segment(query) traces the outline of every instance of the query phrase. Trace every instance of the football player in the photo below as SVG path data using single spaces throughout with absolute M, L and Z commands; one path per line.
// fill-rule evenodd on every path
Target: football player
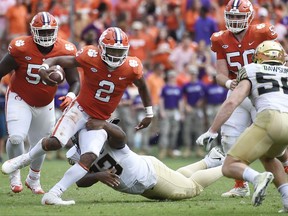
M 250 25 L 254 15 L 253 6 L 249 0 L 230 0 L 227 5 L 224 12 L 224 16 L 227 30 L 214 33 L 211 38 L 211 49 L 217 54 L 217 63 L 216 61 L 217 73 L 216 78 L 218 84 L 229 89 L 227 96 L 229 96 L 237 84 L 236 79 L 235 79 L 239 70 L 244 66 L 252 62 L 252 56 L 257 46 L 262 42 L 266 40 L 273 40 L 277 38 L 277 34 L 272 25 L 267 24 Z M 252 122 L 255 117 L 256 112 L 250 100 L 247 97 L 236 109 L 228 120 L 221 128 L 221 143 L 225 152 L 227 152 L 236 141 L 236 140 L 240 135 Z M 235 184 L 234 188 L 227 192 L 222 194 L 222 197 L 244 197 L 250 195 L 249 186 L 246 182 L 235 180 Z M 219 134 L 211 134 L 214 138 Z
M 222 177 L 221 165 L 224 159 L 224 154 L 218 151 L 214 148 L 211 150 L 210 157 L 208 156 L 204 159 L 196 164 L 191 164 L 181 168 L 176 171 L 169 168 L 159 160 L 152 156 L 139 155 L 130 150 L 126 143 L 127 136 L 120 127 L 106 121 L 94 119 L 90 119 L 86 125 L 87 130 L 104 129 L 108 138 L 103 147 L 99 156 L 93 164 L 88 173 L 75 184 L 80 187 L 89 187 L 99 181 L 104 183 L 118 191 L 131 194 L 138 194 L 150 199 L 165 200 L 178 200 L 187 199 L 199 195 L 203 189 Z M 80 160 L 81 149 L 75 145 L 68 151 L 66 155 L 70 163 L 76 163 Z M 198 166 L 201 162 L 202 167 Z M 82 130 L 79 134 L 81 137 Z M 77 144 L 77 139 L 75 139 Z M 212 158 L 217 157 L 217 159 Z
M 7 53 L 0 62 L 0 79 L 5 75 L 14 70 L 6 97 L 6 119 L 9 135 L 6 146 L 9 159 L 24 154 L 24 141 L 29 143 L 31 149 L 42 137 L 50 135 L 55 122 L 54 97 L 57 89 L 57 85 L 51 86 L 47 85 L 42 81 L 38 71 L 46 58 L 58 56 L 74 56 L 77 50 L 73 44 L 67 41 L 57 38 L 58 24 L 54 16 L 46 12 L 40 12 L 34 16 L 30 24 L 31 32 L 32 36 L 22 36 L 14 39 L 10 42 Z M 43 194 L 44 192 L 40 184 L 40 172 L 45 154 L 40 157 L 31 160 L 29 173 L 25 182 L 26 186 L 31 189 L 34 194 Z M 78 72 L 74 67 L 70 69 L 65 69 L 66 74 L 66 78 L 70 86 L 69 93 L 61 98 L 63 100 L 61 105 L 64 109 L 79 92 L 80 84 Z M 20 170 L 15 170 L 10 176 L 10 184 L 11 190 L 15 193 L 20 193 L 23 189 L 21 179 Z
M 79 130 L 84 129 L 79 139 L 79 143 L 82 155 L 79 162 L 66 171 L 63 177 L 42 199 L 42 204 L 57 205 L 70 205 L 76 203 L 73 201 L 63 201 L 60 196 L 67 188 L 80 179 L 87 173 L 92 164 L 99 155 L 100 151 L 107 136 L 105 130 L 85 130 L 85 125 L 88 119 L 92 117 L 96 119 L 107 120 L 114 111 L 119 103 L 126 88 L 134 83 L 138 88 L 144 106 L 146 110 L 146 117 L 134 128 L 137 130 L 147 127 L 151 122 L 153 114 L 150 97 L 143 75 L 143 66 L 138 58 L 128 56 L 129 46 L 128 36 L 119 27 L 112 27 L 105 30 L 101 35 L 99 39 L 99 47 L 92 46 L 87 46 L 77 52 L 76 56 L 65 56 L 46 59 L 39 70 L 42 79 L 49 85 L 53 85 L 56 83 L 48 77 L 49 72 L 49 67 L 53 65 L 59 65 L 65 68 L 69 68 L 82 67 L 84 71 L 82 83 L 79 95 L 74 102 L 58 121 L 52 134 L 52 136 L 41 139 L 35 147 L 31 149 L 28 153 L 5 162 L 2 166 L 2 171 L 8 174 L 19 168 L 27 165 L 30 161 L 39 157 L 49 150 L 56 150 L 66 145 L 69 139 Z
M 287 148 L 288 142 L 288 105 L 286 102 L 288 99 L 288 88 L 287 84 L 288 78 L 288 67 L 284 66 L 286 62 L 285 59 L 286 53 L 280 43 L 271 40 L 267 40 L 259 44 L 253 57 L 253 63 L 244 66 L 238 73 L 237 80 L 238 84 L 223 104 L 216 116 L 208 132 L 212 134 L 216 133 L 221 126 L 229 117 L 238 106 L 249 96 L 255 106 L 257 113 L 256 117 L 252 125 L 241 134 L 237 141 L 228 152 L 222 168 L 223 174 L 228 177 L 238 179 L 242 179 L 253 184 L 254 188 L 254 192 L 252 198 L 252 205 L 259 206 L 264 199 L 267 187 L 275 176 L 274 183 L 281 195 L 284 207 L 283 211 L 288 213 L 288 182 L 286 174 L 281 163 L 276 157 L 283 154 Z M 255 160 L 259 158 L 268 172 L 260 173 L 248 166 Z M 202 134 L 202 139 L 206 136 Z

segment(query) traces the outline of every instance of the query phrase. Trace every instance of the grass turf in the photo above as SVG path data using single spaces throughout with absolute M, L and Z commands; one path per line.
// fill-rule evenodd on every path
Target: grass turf
M 282 207 L 280 196 L 274 185 L 270 185 L 267 192 L 267 196 L 262 205 L 254 208 L 251 204 L 251 197 L 245 198 L 222 198 L 221 194 L 231 189 L 234 184 L 234 180 L 223 177 L 218 181 L 204 190 L 199 196 L 188 200 L 176 201 L 161 201 L 161 202 L 149 200 L 139 195 L 131 195 L 117 192 L 101 183 L 99 183 L 89 188 L 77 188 L 75 184 L 67 190 L 63 195 L 62 199 L 74 199 L 77 205 L 71 206 L 42 206 L 41 201 L 42 195 L 34 195 L 25 187 L 21 193 L 15 194 L 10 191 L 8 177 L 0 173 L 0 216 L 21 216 L 25 215 L 34 216 L 67 216 L 78 216 L 95 215 L 106 216 L 152 215 L 163 215 L 167 216 L 172 215 L 204 215 L 208 216 L 213 215 L 229 216 L 231 215 L 238 216 L 251 215 L 255 216 L 274 215 L 280 215 L 276 212 Z M 56 182 L 60 180 L 64 173 L 69 167 L 68 163 L 64 161 L 55 160 L 53 161 L 45 161 L 41 175 L 41 183 L 44 190 L 48 191 Z M 199 159 L 193 158 L 188 159 L 179 158 L 175 159 L 167 159 L 162 162 L 175 169 L 193 162 Z M 261 164 L 258 161 L 251 165 L 258 170 L 263 171 Z M 21 170 L 22 174 L 22 181 L 24 181 L 28 171 L 27 167 Z M 252 185 L 249 186 L 252 191 Z

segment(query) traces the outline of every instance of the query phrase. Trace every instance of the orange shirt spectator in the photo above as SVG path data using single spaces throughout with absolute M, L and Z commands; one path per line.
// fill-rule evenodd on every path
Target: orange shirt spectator
M 129 36 L 129 41 L 130 45 L 129 52 L 129 56 L 135 56 L 139 58 L 143 63 L 148 60 L 149 56 L 149 51 L 151 47 L 152 42 L 149 37 L 148 34 L 145 33 L 143 23 L 142 23 L 139 21 L 134 21 L 132 24 L 131 34 Z
M 153 107 L 155 107 L 157 110 L 157 107 L 159 107 L 161 91 L 165 84 L 164 77 L 164 66 L 160 64 L 156 64 L 154 67 L 153 71 L 151 74 L 150 73 L 146 79 L 146 83 L 148 88 L 150 92 L 151 99 Z
M 155 44 L 155 48 L 152 52 L 151 54 L 152 56 L 151 61 L 152 59 L 153 64 L 160 64 L 164 65 L 165 71 L 166 71 L 173 68 L 173 67 L 169 59 L 169 57 L 172 51 L 176 46 L 176 41 L 170 36 L 168 36 L 167 30 L 163 28 L 162 28 L 159 33 L 158 37 L 156 39 Z
M 20 2 L 22 1 L 17 0 L 17 4 L 11 7 L 7 10 L 6 15 L 8 27 L 8 32 L 9 38 L 7 39 L 11 40 L 16 37 L 23 35 L 25 35 L 29 32 L 27 32 L 28 14 L 27 8 Z

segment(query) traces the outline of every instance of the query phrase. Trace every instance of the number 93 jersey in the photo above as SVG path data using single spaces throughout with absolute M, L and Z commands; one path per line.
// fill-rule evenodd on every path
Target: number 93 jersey
M 11 78 L 10 89 L 14 92 L 18 94 L 25 102 L 31 106 L 40 107 L 48 105 L 54 98 L 58 86 L 49 86 L 44 84 L 41 80 L 38 70 L 42 64 L 45 59 L 52 57 L 67 55 L 75 56 L 76 51 L 76 47 L 72 43 L 58 38 L 55 43 L 53 48 L 50 52 L 46 54 L 42 54 L 38 49 L 31 36 L 24 36 L 13 39 L 10 43 L 8 49 L 9 54 L 14 58 L 18 65 L 18 67 L 13 74 Z
M 239 82 L 244 79 L 249 79 L 252 85 L 250 98 L 256 109 L 258 113 L 262 111 L 267 109 L 274 110 L 278 110 L 281 112 L 288 112 L 288 103 L 287 105 L 288 97 L 288 67 L 282 65 L 278 65 L 258 64 L 253 63 L 244 67 L 240 70 L 237 79 L 238 83 Z
M 217 53 L 217 60 L 222 59 L 226 59 L 227 65 L 229 72 L 229 79 L 235 79 L 239 70 L 245 65 L 252 63 L 252 56 L 257 46 L 261 43 L 266 40 L 272 40 L 277 38 L 277 34 L 274 30 L 274 25 L 263 24 L 253 25 L 249 26 L 242 41 L 238 41 L 234 35 L 234 34 L 227 30 L 214 33 L 211 37 L 211 50 Z
M 143 65 L 137 57 L 127 57 L 126 61 L 120 66 L 113 70 L 109 71 L 107 64 L 102 60 L 98 49 L 94 46 L 87 46 L 77 52 L 76 56 L 76 60 L 83 69 L 84 73 L 83 73 L 81 89 L 77 100 L 80 105 L 89 116 L 99 119 L 107 120 L 114 111 L 119 103 L 126 88 L 136 80 L 141 78 L 143 75 Z
M 135 153 L 129 149 L 127 145 L 121 149 L 114 149 L 110 147 L 108 143 L 105 143 L 99 155 L 94 164 L 99 171 L 104 171 L 109 169 L 115 166 L 116 174 L 120 176 L 120 182 L 119 186 L 113 188 L 116 190 L 127 193 L 134 194 L 142 194 L 145 190 L 149 189 L 154 186 L 157 182 L 156 174 L 153 165 L 149 159 L 144 156 L 140 156 Z

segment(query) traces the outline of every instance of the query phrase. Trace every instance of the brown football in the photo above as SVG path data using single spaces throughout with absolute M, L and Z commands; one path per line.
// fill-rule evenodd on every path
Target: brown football
M 49 78 L 55 81 L 59 84 L 63 82 L 65 79 L 65 73 L 63 69 L 60 65 L 54 65 L 56 66 L 52 66 L 49 68 L 54 70 L 49 74 Z

